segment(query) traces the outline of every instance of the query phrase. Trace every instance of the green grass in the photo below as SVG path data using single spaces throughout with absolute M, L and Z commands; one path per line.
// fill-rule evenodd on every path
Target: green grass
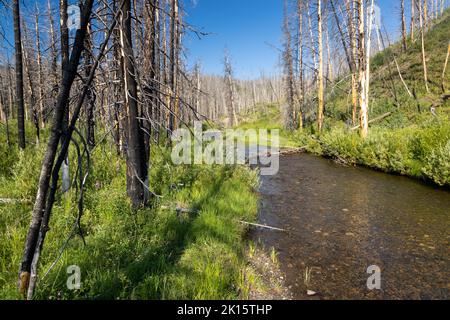
M 275 105 L 263 105 L 261 104 L 256 107 L 256 111 L 243 117 L 240 122 L 235 128 L 244 130 L 251 129 L 256 129 L 279 130 L 280 135 L 280 139 L 279 143 L 281 148 L 291 148 L 297 146 L 298 134 L 295 132 L 291 132 L 285 129 L 282 123 L 281 115 L 279 111 L 279 106 Z M 249 143 L 259 143 L 259 141 L 249 141 Z
M 230 299 L 245 298 L 249 287 L 245 257 L 246 243 L 244 239 L 246 227 L 240 220 L 255 221 L 257 207 L 257 196 L 254 191 L 258 182 L 257 173 L 243 166 L 172 166 L 168 152 L 155 147 L 153 151 L 150 183 L 154 192 L 163 197 L 154 199 L 151 207 L 133 212 L 126 194 L 125 164 L 123 160 L 116 156 L 114 148 L 105 143 L 97 148 L 92 157 L 92 169 L 85 200 L 85 211 L 81 222 L 86 245 L 78 234 L 71 239 L 59 259 L 60 250 L 73 230 L 77 214 L 77 195 L 75 189 L 63 196 L 59 196 L 53 210 L 50 227 L 42 255 L 39 271 L 41 277 L 56 259 L 56 264 L 47 277 L 39 282 L 35 298 L 42 299 Z M 30 204 L 0 204 L 0 299 L 11 299 L 20 298 L 16 290 L 17 272 L 30 219 L 32 202 L 36 193 L 36 185 L 44 147 L 28 147 L 26 152 L 18 152 L 15 145 L 6 150 L 1 140 L 2 170 L 0 177 L 0 198 L 30 199 Z M 68 275 L 66 271 L 71 264 L 81 267 L 81 290 L 69 291 L 66 285 Z M 177 213 L 176 206 L 190 209 L 192 213 Z M 6 171 L 3 163 L 10 163 Z

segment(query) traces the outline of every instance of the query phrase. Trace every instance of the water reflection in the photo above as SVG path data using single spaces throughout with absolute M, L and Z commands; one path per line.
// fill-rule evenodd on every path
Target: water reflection
M 308 155 L 297 155 L 281 158 L 280 171 L 276 176 L 262 177 L 259 222 L 289 230 L 285 233 L 268 230 L 254 230 L 251 235 L 255 240 L 260 239 L 268 247 L 274 247 L 279 253 L 279 258 L 289 286 L 297 299 L 307 298 L 306 289 L 318 291 L 317 299 L 449 299 L 450 261 L 449 257 L 450 221 L 449 213 L 450 203 L 450 192 L 434 189 L 407 178 L 384 174 L 361 168 L 345 168 L 327 160 Z M 368 291 L 366 284 L 369 275 L 365 272 L 370 265 L 378 265 L 382 271 L 382 288 L 378 291 Z M 310 273 L 309 283 L 305 283 L 305 270 Z

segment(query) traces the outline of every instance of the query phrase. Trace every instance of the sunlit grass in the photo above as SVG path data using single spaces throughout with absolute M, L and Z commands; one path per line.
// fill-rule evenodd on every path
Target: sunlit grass
M 258 183 L 258 174 L 243 166 L 175 166 L 171 164 L 168 151 L 153 148 L 150 184 L 153 191 L 163 198 L 154 198 L 150 208 L 133 211 L 126 195 L 125 162 L 116 155 L 114 148 L 105 143 L 97 148 L 92 157 L 92 169 L 85 200 L 85 210 L 82 219 L 82 228 L 86 246 L 79 235 L 74 235 L 58 260 L 60 250 L 73 230 L 77 214 L 77 195 L 75 189 L 57 199 L 53 211 L 48 235 L 44 247 L 39 271 L 40 277 L 57 261 L 47 277 L 39 281 L 36 298 L 41 299 L 233 299 L 242 298 L 249 290 L 245 274 L 246 266 L 244 235 L 247 227 L 239 221 L 255 221 L 257 208 L 257 196 L 254 191 Z M 9 153 L 2 149 L 2 160 L 12 162 L 12 167 L 0 176 L 0 198 L 30 199 L 26 204 L 0 204 L 0 299 L 20 298 L 16 291 L 17 274 L 25 237 L 30 221 L 31 207 L 36 191 L 36 185 L 43 153 L 41 148 L 30 147 L 23 153 L 11 153 L 12 161 L 7 158 Z M 81 269 L 82 285 L 80 291 L 69 291 L 66 286 L 67 277 L 66 268 L 71 265 L 78 265 Z M 192 213 L 181 214 L 176 210 L 177 205 L 188 209 Z

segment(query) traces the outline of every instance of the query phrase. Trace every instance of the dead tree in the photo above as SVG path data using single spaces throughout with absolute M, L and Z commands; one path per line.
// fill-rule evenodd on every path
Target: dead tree
M 57 184 L 58 170 L 53 170 L 58 147 L 63 131 L 63 120 L 69 101 L 71 88 L 75 79 L 81 55 L 84 48 L 84 41 L 87 27 L 90 17 L 94 0 L 85 0 L 81 17 L 81 24 L 80 28 L 77 32 L 74 45 L 70 59 L 63 71 L 63 76 L 60 89 L 55 107 L 51 133 L 42 165 L 36 198 L 33 209 L 31 222 L 25 242 L 25 246 L 19 272 L 19 281 L 18 285 L 20 293 L 27 294 L 29 299 L 33 298 L 34 287 L 37 276 L 37 264 L 48 227 L 51 208 L 47 207 L 47 198 L 49 190 L 51 176 L 56 177 Z M 52 186 L 52 191 L 56 190 L 55 182 Z M 68 146 L 68 140 L 64 143 Z M 64 159 L 66 156 L 62 150 Z M 30 284 L 30 274 L 31 276 L 31 287 Z
M 422 57 L 423 73 L 426 91 L 428 93 L 430 92 L 428 84 L 428 75 L 426 58 L 425 45 L 425 34 L 424 36 L 426 26 L 424 20 L 424 18 L 426 15 L 423 8 L 422 0 L 419 0 L 419 24 L 421 36 L 421 49 Z M 424 3 L 425 5 L 427 0 L 425 0 Z
M 450 42 L 449 42 L 447 50 L 447 53 L 443 69 L 442 76 L 442 83 L 441 85 L 442 91 L 445 95 L 446 90 L 445 85 L 445 79 L 446 71 L 450 55 Z
M 367 89 L 366 80 L 367 82 L 366 65 L 365 32 L 364 2 L 364 0 L 356 0 L 356 4 L 358 12 L 358 26 L 359 30 L 358 45 L 359 69 L 359 86 L 358 86 L 360 114 L 360 134 L 362 138 L 367 137 L 368 133 L 368 114 L 367 95 L 366 91 Z
M 64 71 L 67 67 L 69 60 L 69 41 L 68 18 L 68 4 L 67 0 L 60 0 L 60 34 L 61 56 L 61 73 L 63 76 Z M 67 156 L 62 166 L 62 188 L 63 192 L 67 192 L 70 188 L 70 173 L 69 160 L 68 156 Z M 66 138 L 66 134 L 69 122 L 69 104 L 67 104 L 64 112 L 64 116 L 62 120 L 64 134 L 61 138 L 63 143 Z
M 158 12 L 156 2 L 155 0 L 150 0 L 145 3 L 144 8 L 144 27 L 145 31 L 143 48 L 144 58 L 143 56 L 144 64 L 144 101 L 149 101 L 143 107 L 144 116 L 147 120 L 143 121 L 142 125 L 146 133 L 144 136 L 145 154 L 147 155 L 147 163 L 150 152 L 150 147 L 151 137 L 153 134 L 152 121 L 158 112 L 157 108 L 158 102 L 158 92 L 157 85 L 158 81 L 157 76 L 159 69 L 157 65 L 157 28 L 156 21 Z
M 299 89 L 298 94 L 299 106 L 297 119 L 299 129 L 303 128 L 304 123 L 303 118 L 304 114 L 303 111 L 304 99 L 305 95 L 304 72 L 304 64 L 303 41 L 303 9 L 304 5 L 303 0 L 298 0 L 297 3 L 298 28 L 298 67 L 299 85 L 298 83 Z
M 318 34 L 318 53 L 319 57 L 318 76 L 318 102 L 317 119 L 318 131 L 321 132 L 322 130 L 324 119 L 324 90 L 323 67 L 323 37 L 322 32 L 323 34 L 322 25 L 322 0 L 317 0 L 317 12 Z
M 120 35 L 121 57 L 124 80 L 124 95 L 125 107 L 127 114 L 128 137 L 127 154 L 127 193 L 131 200 L 132 205 L 136 208 L 142 206 L 146 201 L 146 188 L 148 183 L 147 178 L 148 177 L 143 132 L 141 129 L 140 121 L 141 115 L 139 111 L 135 64 L 132 40 L 131 22 L 132 18 L 131 13 L 131 0 L 125 0 L 120 17 Z
M 405 8 L 405 0 L 401 0 L 401 14 L 402 32 L 402 41 L 403 51 L 406 52 L 407 50 L 407 34 L 406 27 Z
M 411 12 L 410 29 L 410 37 L 412 41 L 414 41 L 415 23 L 416 19 L 416 15 L 415 11 L 416 7 L 416 0 L 411 0 Z
M 10 138 L 9 119 L 9 114 L 10 110 L 7 105 L 4 90 L 4 85 L 3 78 L 0 74 L 0 112 L 3 112 L 4 116 L 6 133 L 6 142 L 9 147 L 11 144 Z M 11 105 L 9 102 L 8 104 L 11 109 Z
M 306 1 L 306 11 L 308 19 L 308 25 L 310 41 L 310 48 L 314 65 L 314 72 L 317 72 L 318 68 L 317 61 L 317 53 L 315 49 L 314 39 L 312 23 L 312 18 L 309 1 Z
M 41 123 L 42 128 L 45 124 L 44 119 L 44 92 L 43 69 L 42 61 L 41 44 L 40 40 L 39 21 L 39 12 L 36 5 L 37 11 L 35 15 L 35 31 L 36 43 L 37 61 L 38 83 L 39 84 L 38 89 L 39 114 L 39 116 Z
M 28 35 L 28 30 L 25 23 L 23 25 L 24 36 L 23 39 L 23 44 L 26 46 L 23 49 L 23 53 L 25 72 L 28 82 L 27 80 L 29 95 L 29 106 L 32 117 L 33 122 L 36 130 L 36 143 L 39 144 L 40 136 L 39 117 L 37 107 L 37 103 L 36 90 L 33 73 L 33 67 L 31 62 L 35 60 L 34 55 L 30 56 L 32 53 L 31 47 Z
M 352 5 L 350 0 L 346 0 L 346 6 L 348 17 L 349 30 L 350 42 L 350 46 L 352 54 L 351 64 L 352 78 L 351 84 L 352 88 L 352 123 L 356 124 L 357 115 L 358 97 L 357 99 L 358 78 L 357 74 L 359 65 L 359 62 L 357 56 L 357 36 L 355 22 L 355 18 L 357 14 L 357 11 L 355 7 L 355 4 L 352 0 Z
M 123 65 L 121 53 L 120 38 L 119 28 L 117 26 L 113 31 L 112 49 L 113 55 L 111 65 L 113 70 L 113 94 L 114 98 L 113 107 L 114 137 L 116 144 L 117 153 L 126 156 L 127 150 L 127 136 L 128 132 L 127 125 L 127 110 L 123 106 L 124 94 L 123 90 L 125 89 L 123 70 L 122 65 Z M 113 12 L 118 12 L 118 6 L 119 8 L 118 0 L 113 0 L 112 7 Z
M 94 116 L 95 102 L 95 96 L 93 91 L 89 86 L 88 91 L 85 103 L 86 125 L 86 142 L 88 147 L 92 149 L 95 145 L 95 120 Z M 87 78 L 90 74 L 92 66 L 92 40 L 91 35 L 92 33 L 91 26 L 89 23 L 86 35 L 85 43 L 84 60 L 84 65 L 85 77 Z
M 283 25 L 284 43 L 284 48 L 283 57 L 285 84 L 287 103 L 284 118 L 285 128 L 288 130 L 295 130 L 295 91 L 294 74 L 294 70 L 292 48 L 292 42 L 291 35 L 290 26 L 287 7 L 287 1 L 285 0 L 284 5 L 284 21 Z
M 51 60 L 50 75 L 53 82 L 52 91 L 52 97 L 56 97 L 58 92 L 59 78 L 58 73 L 58 69 L 57 58 L 58 58 L 56 45 L 57 39 L 55 32 L 54 22 L 52 10 L 50 0 L 48 0 L 48 13 L 50 38 L 51 44 L 50 43 Z M 47 115 L 42 119 L 45 123 L 47 120 Z
M 179 28 L 179 13 L 178 0 L 171 0 L 170 35 L 170 99 L 169 130 L 172 132 L 177 126 L 177 121 L 179 116 L 179 112 L 178 108 L 179 104 L 178 97 L 177 92 L 178 94 L 178 64 L 179 42 L 178 38 Z
M 224 75 L 227 91 L 226 90 L 228 97 L 227 97 L 228 125 L 229 127 L 233 127 L 237 122 L 236 116 L 235 95 L 233 75 L 233 70 L 228 52 L 225 49 L 224 60 Z
M 25 136 L 24 101 L 23 68 L 22 46 L 21 31 L 20 11 L 19 0 L 13 0 L 13 10 L 14 28 L 15 50 L 15 60 L 16 68 L 15 66 L 16 82 L 16 97 L 17 111 L 18 133 L 18 144 L 21 149 L 25 149 Z

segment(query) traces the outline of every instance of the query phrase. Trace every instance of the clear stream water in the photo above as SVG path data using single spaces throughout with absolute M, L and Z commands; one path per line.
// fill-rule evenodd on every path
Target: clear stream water
M 408 178 L 385 174 L 367 169 L 341 166 L 332 161 L 306 154 L 281 157 L 278 175 L 261 177 L 259 223 L 287 230 L 284 232 L 259 228 L 251 231 L 251 238 L 264 244 L 266 248 L 275 248 L 286 283 L 295 299 L 450 299 L 450 192 L 434 188 Z M 367 289 L 367 268 L 372 265 L 381 267 L 381 290 L 371 290 Z M 306 295 L 308 289 L 318 293 L 312 297 Z

